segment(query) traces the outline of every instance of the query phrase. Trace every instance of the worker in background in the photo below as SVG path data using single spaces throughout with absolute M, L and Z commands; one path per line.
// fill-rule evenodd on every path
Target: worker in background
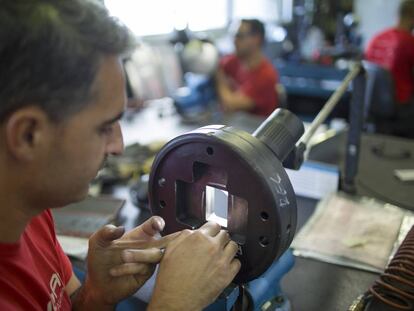
M 111 18 L 99 2 L 79 0 L 15 0 L 3 2 L 0 12 L 0 148 L 0 310 L 113 310 L 117 302 L 131 295 L 144 284 L 154 271 L 156 264 L 160 262 L 155 288 L 147 310 L 200 310 L 212 302 L 233 279 L 240 267 L 240 262 L 234 258 L 238 245 L 231 241 L 227 232 L 214 223 L 207 223 L 198 230 L 181 232 L 161 238 L 156 237 L 165 224 L 161 217 L 153 217 L 132 231 L 125 233 L 122 227 L 106 226 L 90 237 L 85 284 L 81 285 L 72 270 L 72 266 L 57 240 L 50 208 L 56 208 L 85 198 L 91 181 L 108 155 L 121 153 L 123 148 L 122 136 L 119 122 L 126 105 L 125 82 L 120 57 L 133 46 L 128 30 Z
M 407 119 L 408 115 L 414 118 L 414 38 L 412 34 L 414 27 L 414 0 L 406 0 L 401 3 L 399 10 L 399 20 L 397 26 L 381 32 L 372 39 L 367 46 L 365 57 L 367 60 L 377 64 L 389 70 L 393 78 L 395 87 L 395 95 L 397 104 L 396 109 L 397 118 Z
M 217 90 L 220 101 L 225 111 L 237 111 L 241 110 L 249 112 L 256 115 L 267 116 L 278 106 L 278 99 L 276 89 L 276 85 L 278 81 L 278 76 L 276 71 L 272 64 L 263 54 L 262 49 L 265 42 L 265 31 L 263 23 L 255 19 L 242 19 L 234 38 L 235 48 L 235 54 L 224 57 L 220 62 L 219 68 L 216 77 Z

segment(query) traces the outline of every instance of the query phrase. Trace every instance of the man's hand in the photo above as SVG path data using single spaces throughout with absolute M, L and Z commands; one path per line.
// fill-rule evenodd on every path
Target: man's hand
M 163 255 L 163 248 L 178 235 L 178 233 L 159 238 L 159 233 L 164 227 L 164 221 L 159 217 L 152 217 L 140 226 L 124 235 L 124 228 L 110 225 L 106 226 L 92 235 L 89 241 L 88 262 L 88 271 L 86 280 L 80 294 L 82 300 L 89 303 L 93 302 L 100 305 L 102 310 L 106 307 L 110 308 L 119 301 L 131 295 L 139 289 L 149 278 L 153 274 L 156 265 L 161 259 Z
M 216 89 L 223 109 L 227 112 L 233 111 L 242 110 L 248 111 L 254 108 L 255 104 L 253 100 L 240 91 L 236 84 L 230 79 L 226 76 L 223 70 L 219 69 L 215 75 L 216 85 Z
M 163 258 L 160 265 L 155 288 L 148 310 L 201 310 L 215 300 L 222 291 L 234 278 L 240 268 L 240 262 L 235 257 L 238 247 L 236 243 L 230 240 L 228 233 L 224 230 L 220 230 L 220 226 L 209 222 L 196 231 L 183 230 L 179 236 L 168 244 Z

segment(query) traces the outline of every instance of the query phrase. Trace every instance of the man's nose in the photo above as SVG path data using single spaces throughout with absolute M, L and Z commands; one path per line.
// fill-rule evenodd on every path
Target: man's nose
M 124 147 L 122 131 L 119 123 L 118 121 L 115 125 L 114 123 L 113 131 L 110 136 L 108 141 L 106 150 L 106 154 L 111 155 L 120 155 L 123 153 Z

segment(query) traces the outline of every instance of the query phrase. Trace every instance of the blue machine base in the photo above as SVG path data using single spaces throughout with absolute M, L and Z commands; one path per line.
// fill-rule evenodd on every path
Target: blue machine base
M 266 272 L 258 278 L 250 282 L 245 285 L 245 293 L 248 295 L 251 306 L 251 310 L 258 311 L 291 311 L 291 306 L 289 301 L 282 291 L 280 285 L 281 280 L 291 269 L 294 265 L 295 260 L 291 250 L 287 250 L 278 260 L 274 262 Z M 230 311 L 234 305 L 239 295 L 239 288 L 235 286 L 227 288 L 214 303 L 205 309 L 205 311 Z

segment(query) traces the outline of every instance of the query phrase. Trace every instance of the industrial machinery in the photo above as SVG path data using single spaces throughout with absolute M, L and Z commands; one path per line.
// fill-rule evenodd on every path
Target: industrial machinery
M 246 283 L 261 275 L 271 264 L 275 258 L 279 258 L 291 243 L 296 226 L 296 207 L 295 194 L 282 164 L 283 159 L 295 146 L 296 141 L 300 138 L 304 131 L 302 122 L 287 110 L 278 109 L 252 135 L 234 128 L 223 126 L 208 126 L 178 137 L 167 144 L 159 153 L 154 163 L 154 168 L 150 177 L 151 203 L 154 214 L 159 215 L 166 220 L 165 232 L 170 233 L 185 229 L 196 229 L 208 220 L 215 221 L 228 230 L 233 240 L 240 244 L 239 255 L 243 267 L 235 279 L 235 283 Z
M 217 125 L 206 126 L 173 139 L 159 152 L 154 162 L 149 181 L 150 203 L 153 214 L 163 217 L 166 221 L 165 234 L 185 229 L 196 229 L 209 220 L 215 221 L 228 231 L 232 239 L 239 244 L 238 257 L 243 265 L 233 282 L 236 286 L 230 286 L 208 310 L 230 310 L 233 306 L 237 310 L 290 310 L 288 301 L 284 298 L 280 289 L 279 282 L 283 275 L 287 273 L 293 265 L 293 256 L 288 250 L 296 230 L 296 219 L 297 215 L 295 194 L 284 167 L 299 168 L 303 160 L 303 153 L 310 138 L 316 129 L 325 119 L 347 89 L 351 81 L 361 73 L 361 65 L 356 65 L 316 118 L 311 127 L 305 135 L 302 122 L 288 110 L 277 109 L 251 134 L 232 127 Z M 358 141 L 352 147 L 352 155 L 357 154 Z M 364 93 L 356 86 L 353 91 L 359 95 Z

